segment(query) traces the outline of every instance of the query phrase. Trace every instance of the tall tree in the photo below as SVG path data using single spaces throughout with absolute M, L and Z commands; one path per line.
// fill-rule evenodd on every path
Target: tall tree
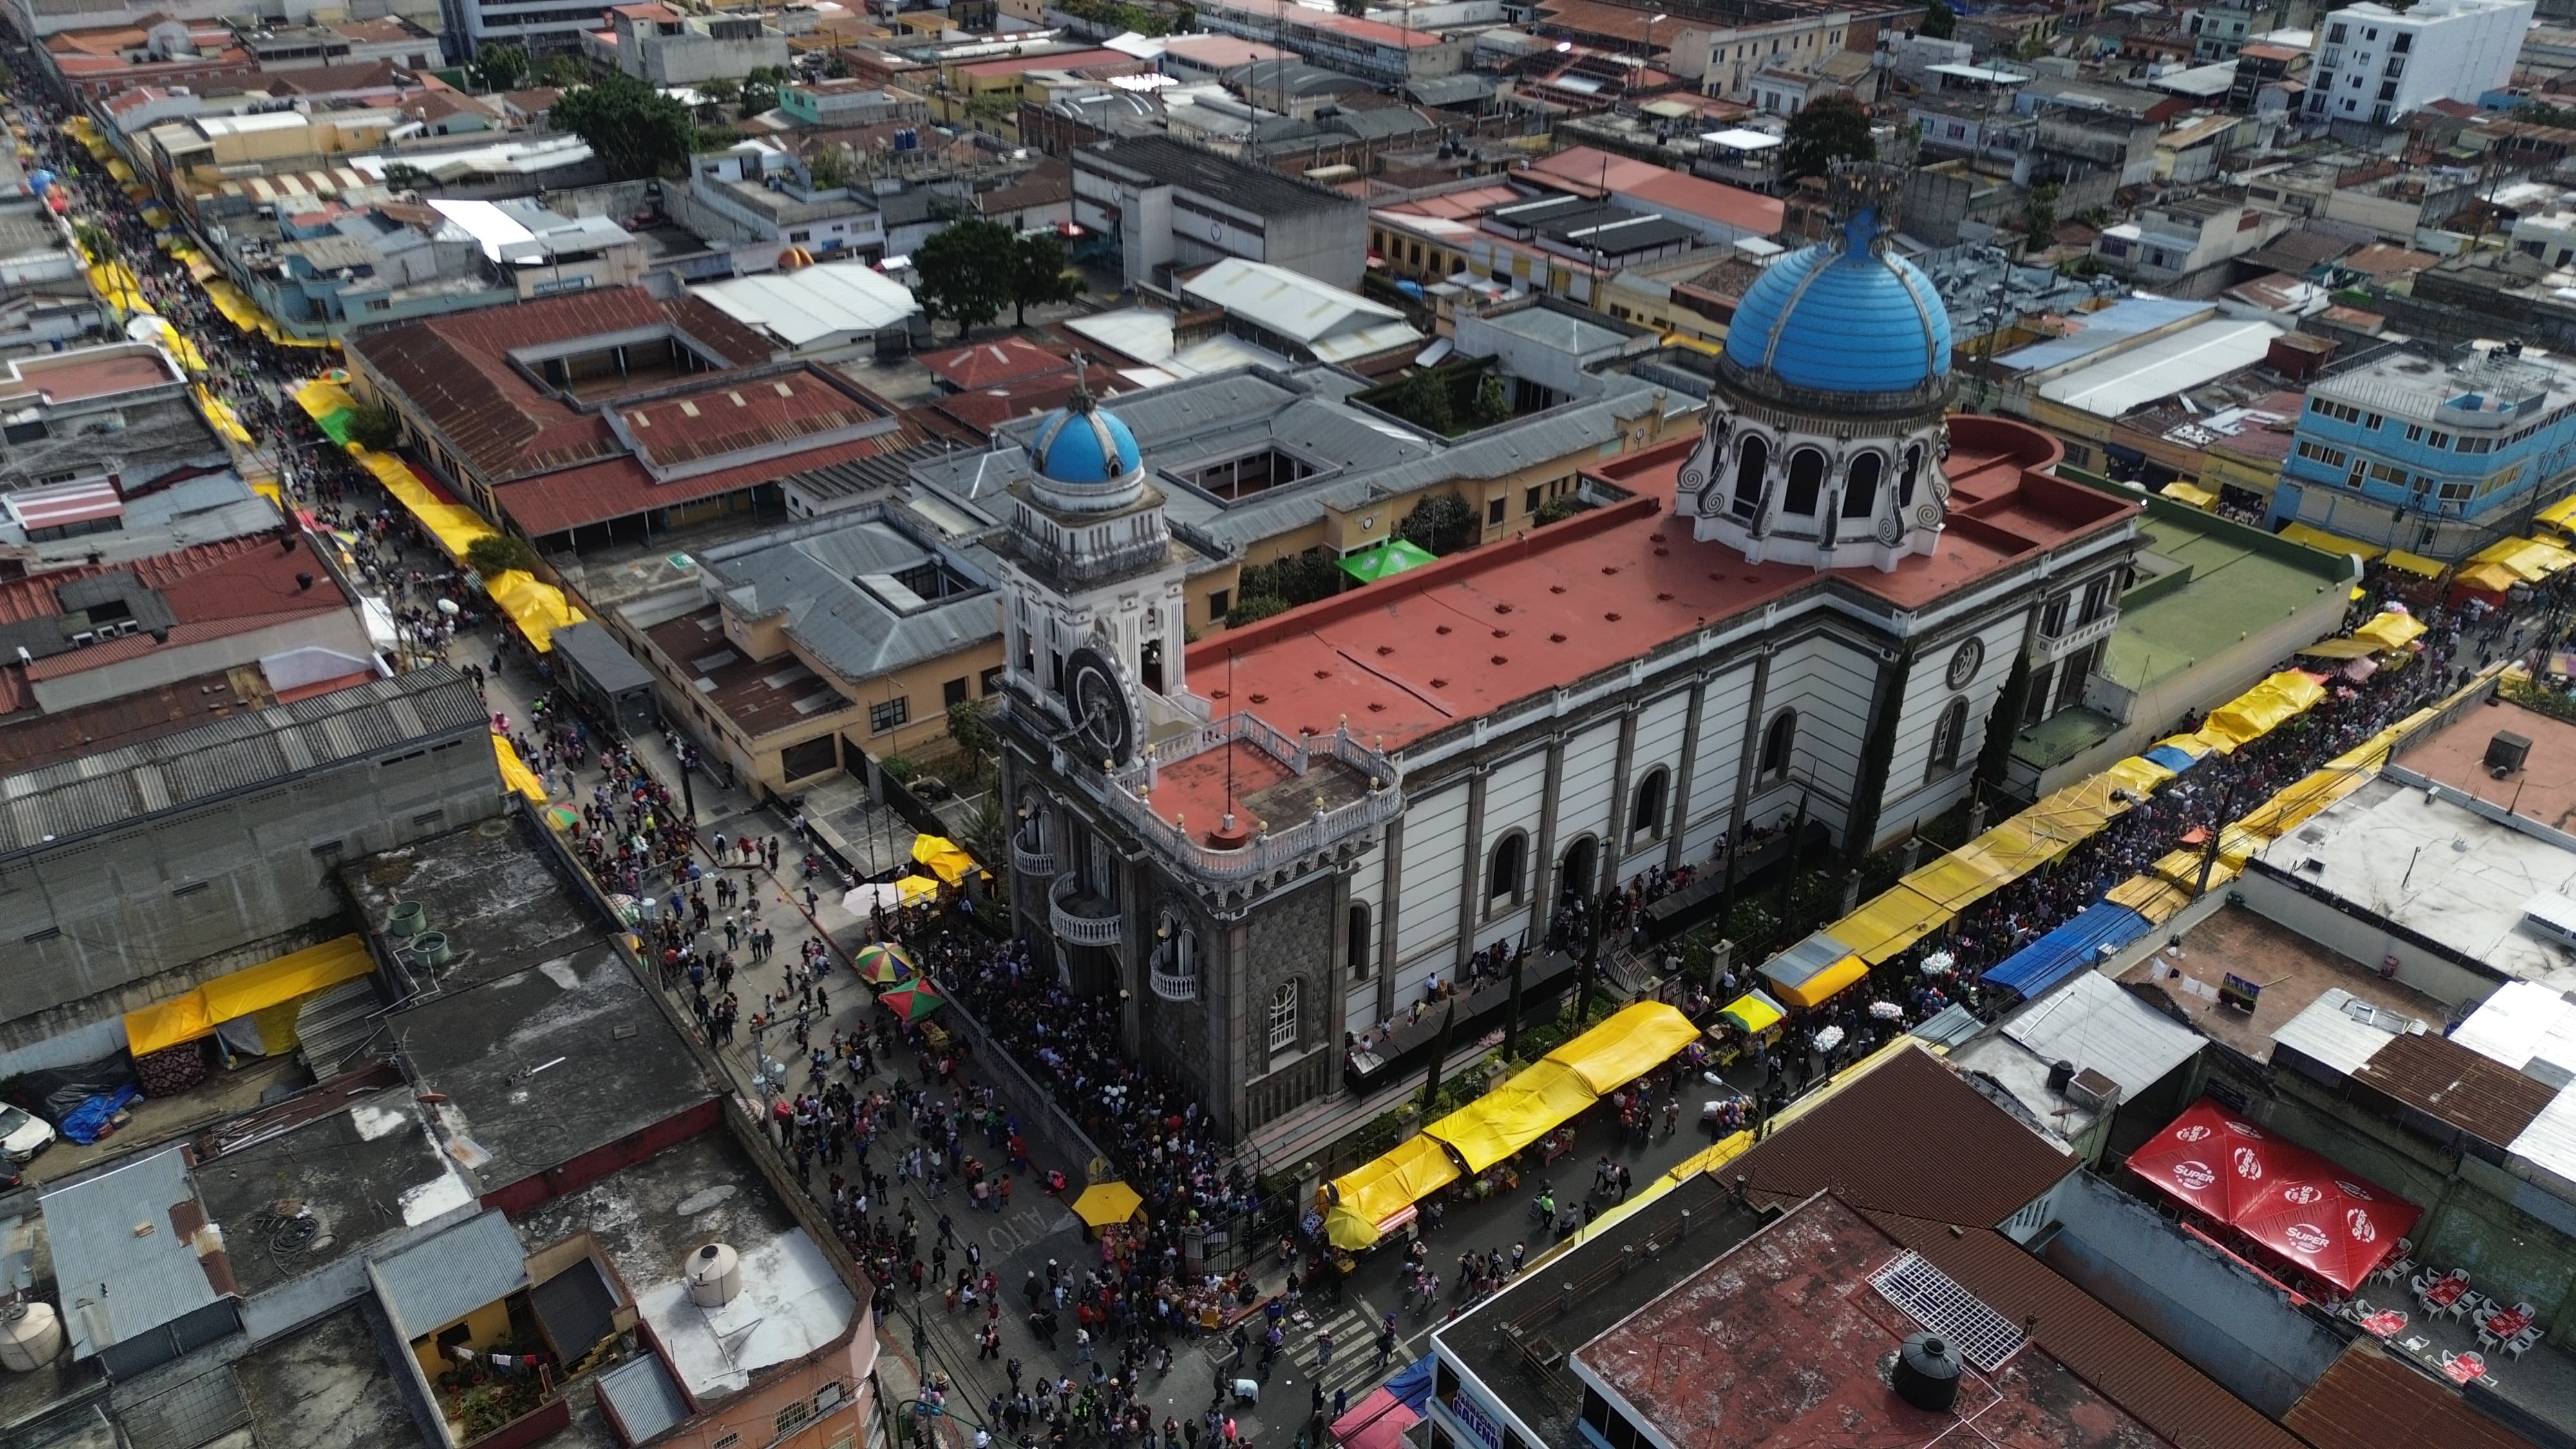
M 1441 493 L 1425 499 L 1407 514 L 1398 527 L 1398 535 L 1435 555 L 1446 555 L 1474 543 L 1478 527 L 1476 511 L 1455 493 Z
M 1940 39 L 1949 39 L 1954 36 L 1956 25 L 1956 13 L 1942 0 L 1929 0 L 1925 14 L 1917 27 L 1917 33 L 1925 38 Z
M 913 265 L 919 280 L 914 291 L 925 313 L 933 319 L 945 318 L 958 323 L 960 339 L 1014 302 L 1019 254 L 1015 234 L 1001 223 L 979 220 L 958 221 L 933 234 L 913 255 Z
M 746 75 L 740 88 L 741 117 L 748 120 L 777 106 L 780 82 L 791 78 L 784 67 L 756 66 Z
M 1082 296 L 1082 280 L 1068 271 L 1068 258 L 1061 238 L 1050 230 L 1016 237 L 1012 289 L 1016 325 L 1026 326 L 1026 307 L 1071 302 Z
M 1788 122 L 1781 152 L 1782 177 L 1787 182 L 1827 174 L 1833 161 L 1844 159 L 1869 159 L 1875 155 L 1869 116 L 1859 103 L 1846 96 L 1827 96 L 1814 100 Z
M 642 81 L 619 73 L 567 92 L 550 109 L 552 125 L 579 136 L 589 144 L 613 180 L 633 180 L 685 166 L 698 134 L 689 110 L 682 101 L 663 95 Z
M 489 90 L 500 91 L 516 90 L 523 87 L 531 71 L 531 62 L 525 50 L 514 44 L 502 43 L 484 46 L 476 53 L 474 67 Z
M 2032 681 L 2028 657 L 2017 651 L 2004 685 L 1990 711 L 1975 773 L 1977 785 L 1989 799 L 2004 787 L 2009 770 L 2012 748 L 2031 691 Z

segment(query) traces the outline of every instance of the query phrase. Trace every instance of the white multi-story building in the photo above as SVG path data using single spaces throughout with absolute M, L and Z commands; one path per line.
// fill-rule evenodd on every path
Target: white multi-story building
M 2470 101 L 2510 81 L 2520 47 L 2536 10 L 2533 0 L 2425 0 L 2401 12 L 2367 1 L 2331 11 L 2317 27 L 2306 110 L 2311 119 L 2386 126 L 2441 99 Z

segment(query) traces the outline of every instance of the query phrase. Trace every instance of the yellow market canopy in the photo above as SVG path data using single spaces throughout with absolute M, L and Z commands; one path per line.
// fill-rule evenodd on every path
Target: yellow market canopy
M 2438 577 L 2445 571 L 2446 565 L 2436 560 L 2401 550 L 2390 550 L 2381 561 L 2392 567 L 2428 578 Z
M 2411 615 L 2393 612 L 2382 612 L 2356 630 L 2353 637 L 2367 642 L 2383 650 L 2393 650 L 2414 642 L 2426 632 L 2426 625 Z
M 2187 482 L 2177 480 L 2164 486 L 2159 493 L 2163 497 L 2203 511 L 2213 510 L 2220 499 L 2215 491 Z
M 1757 990 L 1747 993 L 1722 1009 L 1720 1015 L 1733 1023 L 1749 1035 L 1757 1035 L 1785 1019 L 1785 1010 L 1765 993 Z
M 1364 1166 L 1332 1182 L 1333 1205 L 1327 1216 L 1327 1234 L 1334 1246 L 1350 1249 L 1372 1247 L 1380 1235 L 1380 1226 L 1420 1199 L 1458 1179 L 1460 1171 L 1438 1139 L 1419 1133 Z
M 1471 1104 L 1429 1125 L 1424 1133 L 1454 1148 L 1469 1171 L 1478 1173 L 1529 1145 L 1598 1100 L 1579 1075 L 1560 1063 L 1542 1059 Z
M 547 804 L 549 797 L 544 785 L 521 759 L 508 739 L 496 733 L 491 736 L 502 779 L 507 787 L 517 791 L 537 805 Z
M 1665 1062 L 1698 1037 L 1698 1030 L 1677 1008 L 1662 1002 L 1642 1001 L 1626 1007 L 1598 1025 L 1547 1054 L 1543 1060 L 1566 1066 L 1582 1079 L 1596 1099 L 1605 1096 Z
M 362 937 L 353 933 L 207 982 L 187 993 L 125 1014 L 129 1048 L 137 1056 L 208 1035 L 221 1023 L 286 1004 L 372 971 L 373 963 Z M 282 1051 L 294 1045 L 291 1019 L 286 1023 L 282 1042 L 263 1025 L 263 1039 L 270 1051 Z
M 951 887 L 958 887 L 967 876 L 978 868 L 970 854 L 950 839 L 934 835 L 917 835 L 912 847 L 912 859 L 931 870 L 941 882 Z
M 2294 522 L 2282 529 L 2278 536 L 2325 552 L 2357 555 L 2365 560 L 2377 559 L 2385 552 L 2382 548 L 2331 534 L 2304 524 Z
M 2282 671 L 2210 713 L 2197 735 L 2204 743 L 2223 753 L 2230 753 L 2311 708 L 2324 698 L 2324 686 L 2314 678 L 2299 671 Z

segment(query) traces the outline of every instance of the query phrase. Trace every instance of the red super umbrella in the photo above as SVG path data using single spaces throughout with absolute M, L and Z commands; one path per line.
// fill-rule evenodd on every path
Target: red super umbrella
M 2349 1292 L 2358 1290 L 2420 1218 L 2422 1209 L 2326 1159 L 2301 1150 L 2240 1213 L 2233 1224 L 2248 1237 L 2323 1280 Z
M 2273 1171 L 2272 1160 L 2284 1146 L 2262 1129 L 2204 1097 L 2192 1105 L 2129 1158 L 2129 1169 L 2164 1194 L 2219 1221 L 2234 1223 L 2241 1204 L 2252 1203 Z

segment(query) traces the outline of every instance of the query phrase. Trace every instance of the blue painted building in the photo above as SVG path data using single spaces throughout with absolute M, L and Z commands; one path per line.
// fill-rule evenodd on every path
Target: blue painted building
M 2276 527 L 2295 521 L 2351 540 L 2454 561 L 2523 525 L 2532 510 L 2576 487 L 2576 364 L 2507 347 L 2466 351 L 2453 361 L 2411 351 L 2393 354 L 2312 384 L 2274 497 L 2270 522 Z

